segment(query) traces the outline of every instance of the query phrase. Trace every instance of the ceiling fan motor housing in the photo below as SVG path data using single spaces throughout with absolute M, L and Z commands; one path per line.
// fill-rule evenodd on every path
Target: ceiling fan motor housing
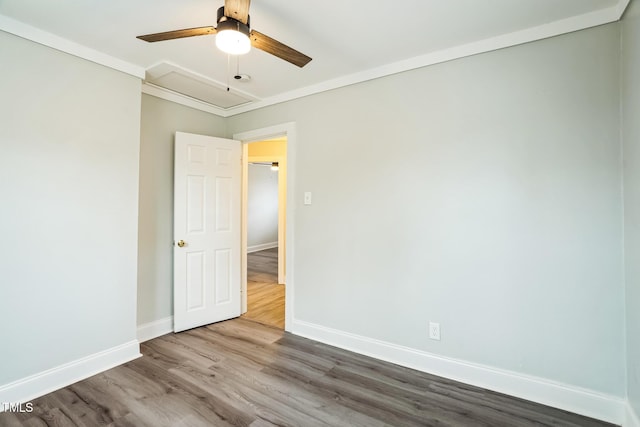
M 250 18 L 251 17 L 247 16 L 247 25 L 235 19 L 224 14 L 224 6 L 217 9 L 217 30 L 218 32 L 226 30 L 234 30 L 242 33 L 249 37 L 250 31 Z

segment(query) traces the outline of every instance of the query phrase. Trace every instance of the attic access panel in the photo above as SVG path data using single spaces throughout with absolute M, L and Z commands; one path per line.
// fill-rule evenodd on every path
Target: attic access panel
M 172 91 L 225 110 L 254 102 L 256 98 L 248 94 L 234 89 L 228 92 L 225 85 L 201 75 L 193 73 L 172 64 L 162 63 L 148 69 L 146 72 L 146 82 Z

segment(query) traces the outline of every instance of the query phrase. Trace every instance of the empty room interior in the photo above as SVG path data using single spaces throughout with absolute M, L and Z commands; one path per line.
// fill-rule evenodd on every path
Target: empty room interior
M 0 0 L 0 273 L 0 425 L 224 426 L 544 425 L 640 427 L 640 0 L 544 0 L 353 2 L 279 2 L 274 0 L 84 1 Z

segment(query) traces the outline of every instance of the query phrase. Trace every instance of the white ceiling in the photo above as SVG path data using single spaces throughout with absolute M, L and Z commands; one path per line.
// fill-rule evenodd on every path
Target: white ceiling
M 253 107 L 242 106 L 238 112 L 287 99 L 454 58 L 618 20 L 629 0 L 408 0 L 383 3 L 369 0 L 253 0 L 250 9 L 251 27 L 311 56 L 313 60 L 302 69 L 256 49 L 240 58 L 239 73 L 250 74 L 250 82 L 231 81 L 231 87 L 253 99 Z M 194 37 L 150 44 L 136 39 L 137 35 L 216 24 L 216 9 L 224 4 L 221 0 L 0 0 L 0 14 L 13 24 L 36 28 L 146 69 L 167 62 L 225 86 L 228 79 L 226 55 L 216 49 L 213 36 Z M 6 26 L 0 19 L 0 29 L 17 33 Z M 232 75 L 237 71 L 232 59 Z

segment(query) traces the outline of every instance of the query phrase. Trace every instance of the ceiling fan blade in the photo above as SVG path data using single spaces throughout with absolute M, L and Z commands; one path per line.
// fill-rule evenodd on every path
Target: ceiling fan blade
M 313 59 L 310 57 L 276 40 L 257 31 L 251 30 L 250 37 L 252 46 L 256 48 L 264 51 L 291 63 L 299 67 L 303 67 Z
M 250 4 L 250 0 L 225 0 L 224 11 L 225 16 L 229 17 L 248 25 L 249 11 Z
M 171 31 L 159 33 L 137 36 L 138 39 L 149 42 L 154 42 L 175 39 L 196 36 L 207 35 L 216 33 L 216 28 L 211 26 L 207 26 L 205 27 L 201 27 Z

